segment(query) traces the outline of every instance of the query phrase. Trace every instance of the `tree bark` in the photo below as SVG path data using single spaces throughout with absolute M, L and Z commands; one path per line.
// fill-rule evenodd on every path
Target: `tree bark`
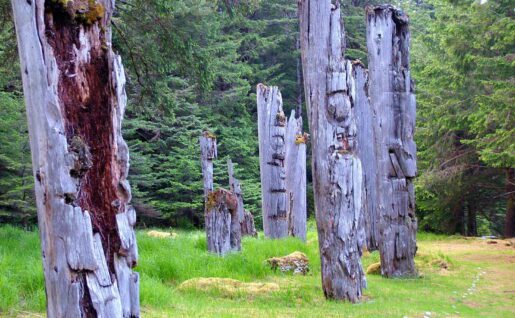
M 375 145 L 378 165 L 378 175 L 379 219 L 381 239 L 379 243 L 382 274 L 387 277 L 399 277 L 416 275 L 414 260 L 416 249 L 416 235 L 417 223 L 415 215 L 415 204 L 413 179 L 416 175 L 416 146 L 413 139 L 416 109 L 414 87 L 410 77 L 409 62 L 409 52 L 410 36 L 407 15 L 388 4 L 374 7 L 367 7 L 367 42 L 369 65 L 369 91 L 372 108 L 377 114 L 377 124 L 378 131 Z
M 76 0 L 63 7 L 62 2 L 38 0 L 26 1 L 12 0 L 17 36 L 29 130 L 45 279 L 48 317 L 139 317 L 139 274 L 132 271 L 138 256 L 134 227 L 136 220 L 135 210 L 130 206 L 131 192 L 127 177 L 129 166 L 128 148 L 121 135 L 121 124 L 126 105 L 125 78 L 121 58 L 112 52 L 110 23 L 115 1 L 96 1 Z M 79 6 L 84 13 L 77 13 Z
M 356 83 L 356 95 L 355 102 L 356 112 L 358 148 L 357 151 L 363 167 L 363 194 L 364 198 L 363 203 L 363 211 L 365 219 L 366 246 L 369 251 L 377 250 L 380 238 L 379 227 L 379 218 L 377 190 L 377 163 L 375 142 L 378 137 L 377 133 L 378 127 L 377 123 L 376 112 L 372 109 L 368 93 L 369 86 L 368 77 L 368 72 L 360 62 L 354 62 L 354 75 Z
M 505 237 L 510 238 L 515 236 L 515 168 L 507 168 L 506 171 L 506 185 L 505 185 L 507 196 L 506 216 L 505 223 Z
M 306 144 L 308 137 L 302 130 L 302 117 L 297 117 L 296 113 L 293 109 L 291 115 L 288 121 L 285 138 L 285 149 L 286 156 L 285 161 L 287 197 L 289 201 L 288 220 L 288 231 L 289 235 L 299 238 L 304 241 L 306 240 L 306 221 L 307 217 L 306 194 Z
M 268 87 L 262 84 L 258 84 L 257 91 L 258 126 L 261 182 L 262 194 L 263 228 L 265 236 L 269 238 L 280 238 L 288 236 L 288 223 L 287 214 L 289 202 L 287 196 L 285 178 L 285 145 L 286 119 L 282 107 L 282 97 L 277 87 Z
M 310 124 L 311 139 L 313 154 L 313 181 L 321 263 L 322 285 L 326 298 L 345 299 L 355 303 L 361 298 L 366 282 L 361 263 L 362 247 L 365 242 L 362 208 L 362 170 L 360 161 L 355 153 L 356 145 L 356 125 L 354 115 L 354 100 L 355 84 L 352 75 L 352 64 L 344 59 L 344 40 L 343 27 L 340 17 L 339 1 L 332 4 L 332 0 L 300 0 L 299 5 L 301 48 L 306 102 Z

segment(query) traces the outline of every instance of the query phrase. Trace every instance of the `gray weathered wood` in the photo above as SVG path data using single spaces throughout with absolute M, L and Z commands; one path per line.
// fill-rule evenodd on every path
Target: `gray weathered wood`
M 238 202 L 237 213 L 238 217 L 238 221 L 240 225 L 240 237 L 245 235 L 256 236 L 257 232 L 255 228 L 253 216 L 250 212 L 245 210 L 243 200 L 243 195 L 241 187 L 239 180 L 234 177 L 234 172 L 232 160 L 228 159 L 228 169 L 230 188 L 231 192 L 236 195 Z M 239 245 L 237 244 L 232 244 L 233 249 Z M 239 235 L 236 232 L 235 230 L 235 235 Z M 236 242 L 235 238 L 233 241 Z
M 254 218 L 251 212 L 250 212 L 246 210 L 244 212 L 244 218 L 242 222 L 241 223 L 241 235 L 244 236 L 250 236 L 257 237 L 257 232 L 255 228 L 255 225 Z
M 365 226 L 367 249 L 371 251 L 378 249 L 379 236 L 379 219 L 377 191 L 377 166 L 375 142 L 377 137 L 377 128 L 376 114 L 371 107 L 368 92 L 369 85 L 368 80 L 368 72 L 360 62 L 356 61 L 354 63 L 354 76 L 356 83 L 355 110 L 358 131 L 357 135 L 358 143 L 357 151 L 363 167 L 363 211 L 365 218 Z
M 285 140 L 285 161 L 287 197 L 289 201 L 288 220 L 288 229 L 289 235 L 299 238 L 304 241 L 306 240 L 306 225 L 307 215 L 306 192 L 306 143 L 308 138 L 307 134 L 303 133 L 302 118 L 296 116 L 295 110 L 293 110 L 289 118 L 286 131 Z
M 111 48 L 111 33 L 110 22 L 115 0 L 76 0 L 63 7 L 62 1 L 33 0 L 29 1 L 12 0 L 12 4 L 16 29 L 28 122 L 45 279 L 48 317 L 123 317 L 120 293 L 136 293 L 137 283 L 120 290 L 114 264 L 116 258 L 124 260 L 128 265 L 127 271 L 131 273 L 138 259 L 134 231 L 135 214 L 129 203 L 131 196 L 127 177 L 129 164 L 128 148 L 121 135 L 121 124 L 126 105 L 125 76 L 120 57 L 114 54 Z M 117 216 L 129 212 L 132 220 L 122 224 L 126 227 L 120 232 Z M 128 314 L 132 317 L 139 317 L 139 305 L 134 305 Z M 79 6 L 86 14 L 75 14 Z M 136 294 L 133 301 L 139 301 Z
M 238 200 L 238 205 L 237 209 L 238 221 L 242 223 L 244 216 L 244 210 L 243 197 L 241 187 L 239 180 L 234 177 L 234 171 L 233 164 L 231 159 L 228 159 L 227 163 L 228 169 L 229 183 L 230 187 L 230 191 L 234 193 L 236 196 Z
M 338 1 L 333 4 L 331 0 L 300 0 L 299 6 L 302 65 L 303 63 L 304 87 L 311 135 L 313 171 L 313 182 L 321 264 L 322 285 L 326 298 L 349 300 L 354 303 L 360 299 L 366 282 L 361 263 L 362 248 L 365 243 L 365 239 L 362 209 L 362 170 L 360 160 L 355 154 L 356 144 L 356 125 L 354 115 L 355 81 L 352 75 L 352 64 L 343 60 L 344 42 L 343 29 Z
M 268 87 L 262 84 L 257 84 L 257 93 L 258 128 L 262 198 L 263 228 L 265 236 L 271 238 L 279 238 L 288 236 L 288 221 L 287 216 L 289 200 L 287 198 L 285 177 L 285 147 L 286 117 L 283 112 L 281 95 L 277 87 Z
M 203 180 L 204 198 L 206 201 L 208 193 L 214 191 L 213 178 L 213 160 L 217 158 L 217 149 L 216 138 L 211 132 L 205 131 L 199 139 L 201 152 L 201 160 Z
M 389 5 L 383 5 L 374 7 L 367 7 L 366 11 L 368 60 L 369 60 L 369 95 L 372 108 L 377 117 L 376 126 L 378 130 L 376 136 L 377 183 L 379 214 L 381 269 L 383 275 L 389 277 L 414 276 L 416 272 L 414 261 L 416 250 L 416 224 L 413 179 L 416 175 L 416 146 L 413 139 L 416 110 L 414 87 L 410 77 L 409 60 L 410 35 L 407 16 L 401 11 Z
M 239 210 L 239 200 L 241 200 L 241 206 L 243 209 L 243 202 L 239 182 L 232 175 L 232 162 L 228 162 L 229 168 L 231 188 L 234 186 L 238 194 L 222 189 L 218 189 L 214 192 L 213 167 L 213 160 L 217 158 L 217 152 L 216 137 L 207 131 L 199 138 L 201 151 L 201 159 L 204 187 L 205 209 L 205 227 L 207 239 L 208 250 L 219 255 L 223 255 L 231 250 L 236 251 L 241 251 L 241 228 L 240 219 L 243 219 L 243 211 Z
M 222 256 L 233 250 L 241 250 L 241 240 L 234 237 L 236 231 L 241 231 L 237 213 L 237 207 L 238 203 L 237 198 L 232 192 L 224 189 L 218 189 L 208 194 L 206 202 L 205 223 L 208 251 Z M 237 225 L 238 229 L 235 228 Z
M 236 198 L 237 202 L 236 211 L 233 217 L 231 217 L 231 238 L 230 236 L 231 244 L 231 249 L 237 251 L 241 251 L 241 223 L 244 219 L 244 213 L 243 198 L 240 184 L 238 180 L 234 177 L 233 164 L 229 158 L 227 163 L 228 167 L 228 172 L 229 176 L 230 190 Z

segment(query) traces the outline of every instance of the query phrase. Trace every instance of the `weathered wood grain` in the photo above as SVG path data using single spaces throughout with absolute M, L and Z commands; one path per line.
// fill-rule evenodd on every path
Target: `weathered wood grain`
M 217 149 L 216 136 L 206 130 L 199 139 L 201 152 L 201 160 L 203 180 L 204 196 L 205 201 L 208 194 L 214 190 L 213 179 L 213 162 L 217 157 Z
M 233 232 L 233 237 L 234 236 L 232 245 L 234 249 L 239 249 L 236 247 L 241 246 L 241 237 L 246 235 L 255 236 L 257 233 L 255 229 L 254 222 L 252 214 L 244 209 L 243 195 L 241 187 L 239 180 L 234 177 L 234 170 L 232 161 L 228 158 L 228 171 L 229 177 L 230 191 L 236 196 L 238 201 L 237 214 L 238 218 L 232 221 L 235 227 L 239 226 L 239 234 L 236 229 Z M 236 242 L 239 238 L 240 242 Z M 238 226 L 235 222 L 237 222 Z
M 288 231 L 289 235 L 299 238 L 304 241 L 306 240 L 307 207 L 306 198 L 306 146 L 308 135 L 303 132 L 302 117 L 297 117 L 293 109 L 288 121 L 285 138 L 285 163 L 286 183 L 287 197 L 289 201 L 288 220 Z
M 62 2 L 38 0 L 26 1 L 13 0 L 12 4 L 17 36 L 28 122 L 45 279 L 48 317 L 122 317 L 121 293 L 133 293 L 133 302 L 139 302 L 137 283 L 127 287 L 132 290 L 120 290 L 114 264 L 119 257 L 127 264 L 127 271 L 131 273 L 137 262 L 137 251 L 134 233 L 135 211 L 129 204 L 131 196 L 127 175 L 129 166 L 128 148 L 121 134 L 121 124 L 126 105 L 125 78 L 121 58 L 112 52 L 110 22 L 115 3 L 111 0 L 76 0 L 64 9 Z M 117 216 L 129 212 L 132 221 L 123 223 L 124 228 L 120 230 Z M 139 317 L 139 303 L 127 313 L 132 317 Z M 75 14 L 78 7 L 86 10 L 89 15 Z
M 209 193 L 206 201 L 205 224 L 207 239 L 208 251 L 222 256 L 233 250 L 237 251 L 241 250 L 241 237 L 234 238 L 235 231 L 241 231 L 237 213 L 237 207 L 238 203 L 237 198 L 232 192 L 224 189 L 219 189 Z
M 360 62 L 357 61 L 353 63 L 354 76 L 356 85 L 356 92 L 354 104 L 358 131 L 357 136 L 358 142 L 357 153 L 362 163 L 363 171 L 363 210 L 365 222 L 366 244 L 369 251 L 377 250 L 380 236 L 379 231 L 379 219 L 377 190 L 377 170 L 376 149 L 375 147 L 378 129 L 376 113 L 372 108 L 368 94 L 369 85 L 368 78 L 368 72 Z
M 417 173 L 416 160 L 416 147 L 413 137 L 415 126 L 416 107 L 413 83 L 410 76 L 409 55 L 410 36 L 408 17 L 401 11 L 389 5 L 382 5 L 374 7 L 367 7 L 366 11 L 368 60 L 369 60 L 369 93 L 371 106 L 377 117 L 375 125 L 377 129 L 375 145 L 377 165 L 377 183 L 379 218 L 381 269 L 383 275 L 389 277 L 402 277 L 416 275 L 414 257 L 417 249 L 416 242 L 417 221 L 415 215 L 415 202 L 413 180 Z
M 268 87 L 262 84 L 258 84 L 257 91 L 258 129 L 261 185 L 262 193 L 262 201 L 263 227 L 265 236 L 271 238 L 280 238 L 288 236 L 288 220 L 287 215 L 289 202 L 286 191 L 285 158 L 285 147 L 286 117 L 283 111 L 281 94 L 277 87 Z
M 362 208 L 362 169 L 360 161 L 356 154 L 356 125 L 354 112 L 355 82 L 351 63 L 344 60 L 344 40 L 339 1 L 333 4 L 331 0 L 300 0 L 299 5 L 301 51 L 304 79 L 304 88 L 310 124 L 310 139 L 312 147 L 313 181 L 321 263 L 322 287 L 327 298 L 347 300 L 353 302 L 359 301 L 366 283 L 361 263 L 362 248 L 365 243 L 365 239 Z

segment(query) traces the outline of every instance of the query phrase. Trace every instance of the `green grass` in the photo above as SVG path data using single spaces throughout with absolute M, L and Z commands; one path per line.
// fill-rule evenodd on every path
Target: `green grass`
M 222 258 L 206 253 L 206 241 L 204 233 L 199 231 L 177 231 L 177 239 L 161 239 L 148 237 L 145 231 L 138 231 L 140 262 L 137 269 L 141 274 L 141 301 L 144 317 L 359 317 L 423 317 L 425 312 L 432 312 L 431 317 L 512 317 L 515 311 L 511 297 L 499 297 L 499 292 L 488 290 L 489 283 L 485 277 L 477 283 L 477 291 L 472 295 L 462 298 L 477 274 L 493 265 L 479 261 L 468 261 L 455 258 L 470 255 L 477 255 L 478 251 L 466 250 L 447 255 L 439 249 L 437 244 L 464 243 L 462 239 L 426 234 L 420 234 L 418 240 L 422 250 L 416 261 L 424 277 L 417 279 L 403 279 L 389 280 L 372 274 L 367 277 L 369 287 L 362 302 L 356 305 L 325 300 L 321 289 L 317 238 L 315 229 L 311 223 L 306 244 L 292 238 L 280 240 L 268 240 L 261 238 L 244 238 L 242 253 L 229 255 Z M 28 232 L 4 225 L 0 230 L 0 316 L 16 317 L 26 312 L 41 314 L 45 311 L 44 285 L 38 236 L 37 232 Z M 229 296 L 220 294 L 215 291 L 206 293 L 179 290 L 175 288 L 182 282 L 193 277 L 226 277 L 248 282 L 275 282 L 281 286 L 280 291 L 267 295 L 250 295 L 240 294 Z M 294 251 L 301 251 L 307 254 L 311 263 L 311 273 L 306 276 L 294 276 L 271 271 L 264 261 L 269 257 L 286 255 Z M 363 267 L 379 260 L 378 252 L 373 252 L 363 257 Z M 498 268 L 513 272 L 513 265 L 499 263 Z M 495 252 L 487 249 L 484 256 L 495 257 Z M 444 261 L 450 270 L 442 270 L 439 265 Z

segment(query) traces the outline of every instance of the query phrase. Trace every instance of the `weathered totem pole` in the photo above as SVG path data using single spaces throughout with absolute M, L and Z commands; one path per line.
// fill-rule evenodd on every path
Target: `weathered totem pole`
M 368 93 L 369 86 L 368 79 L 368 72 L 360 62 L 356 61 L 353 65 L 356 88 L 355 99 L 356 119 L 358 131 L 357 135 L 358 143 L 357 152 L 362 164 L 363 172 L 363 211 L 365 222 L 366 246 L 369 251 L 377 250 L 380 237 L 379 230 L 378 194 L 377 189 L 377 165 L 375 144 L 378 130 L 376 117 L 376 113 L 372 110 Z
M 268 87 L 262 84 L 258 84 L 257 91 L 258 127 L 259 142 L 260 166 L 262 197 L 263 225 L 265 236 L 269 238 L 280 238 L 288 236 L 288 219 L 287 215 L 289 202 L 286 190 L 285 151 L 286 117 L 283 111 L 282 104 L 282 97 L 277 87 Z
M 126 105 L 125 78 L 121 60 L 111 49 L 111 19 L 115 3 L 111 0 L 82 0 L 68 1 L 34 0 L 30 1 L 12 0 L 18 43 L 30 139 L 47 300 L 47 316 L 52 318 L 67 317 L 139 317 L 139 275 L 131 270 L 137 263 L 138 252 L 133 228 L 136 221 L 135 209 L 130 206 L 131 192 L 127 177 L 129 166 L 128 148 L 122 137 L 121 124 Z
M 203 177 L 205 209 L 205 225 L 207 240 L 208 251 L 221 255 L 224 255 L 230 251 L 237 251 L 241 250 L 241 227 L 240 223 L 238 197 L 233 192 L 223 189 L 218 189 L 214 192 L 213 177 L 213 160 L 217 158 L 217 152 L 216 137 L 212 134 L 206 131 L 202 135 L 199 139 L 201 151 L 201 161 Z
M 244 209 L 243 196 L 239 180 L 234 177 L 234 172 L 232 160 L 228 159 L 228 172 L 229 176 L 230 190 L 237 198 L 238 202 L 238 206 L 237 211 L 239 224 L 241 231 L 241 236 L 256 236 L 257 232 L 255 228 L 253 216 L 250 212 Z
M 413 82 L 410 77 L 409 60 L 410 35 L 407 16 L 401 11 L 389 5 L 383 5 L 374 7 L 367 7 L 366 11 L 368 59 L 369 63 L 369 93 L 371 106 L 376 115 L 376 127 L 375 142 L 377 166 L 377 180 L 379 229 L 380 233 L 379 245 L 382 274 L 387 277 L 400 277 L 417 275 L 414 260 L 416 249 L 416 237 L 417 221 L 415 215 L 415 203 L 413 179 L 416 175 L 416 147 L 413 137 L 415 127 L 416 107 Z
M 356 154 L 356 124 L 354 115 L 355 81 L 352 75 L 352 63 L 344 60 L 344 36 L 338 0 L 333 4 L 331 0 L 300 0 L 299 6 L 301 49 L 304 79 L 304 88 L 310 126 L 312 148 L 313 176 L 315 203 L 321 261 L 322 287 L 327 298 L 347 300 L 355 303 L 361 298 L 366 282 L 361 263 L 362 248 L 365 244 L 364 223 L 362 209 L 362 170 L 360 161 Z
M 285 138 L 285 165 L 286 183 L 287 199 L 289 200 L 288 221 L 288 234 L 294 237 L 297 237 L 304 241 L 306 240 L 306 226 L 307 216 L 306 193 L 306 145 L 308 138 L 307 134 L 303 133 L 302 118 L 299 113 L 296 117 L 296 113 L 293 109 L 291 115 L 288 120 Z

